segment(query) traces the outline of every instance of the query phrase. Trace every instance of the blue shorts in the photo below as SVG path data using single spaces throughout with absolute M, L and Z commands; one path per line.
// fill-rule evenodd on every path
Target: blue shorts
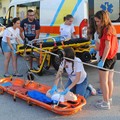
M 12 50 L 8 44 L 7 42 L 2 41 L 2 48 L 3 52 L 12 52 Z M 16 44 L 12 44 L 13 48 L 16 49 Z

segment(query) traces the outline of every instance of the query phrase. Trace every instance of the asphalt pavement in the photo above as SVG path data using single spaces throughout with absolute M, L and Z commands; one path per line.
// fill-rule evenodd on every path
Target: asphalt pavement
M 13 97 L 10 95 L 6 93 L 4 95 L 0 95 L 0 120 L 74 120 L 114 120 L 120 120 L 120 74 L 115 73 L 114 77 L 114 81 L 115 85 L 113 97 L 113 103 L 110 110 L 99 110 L 96 108 L 95 107 L 95 103 L 99 98 L 100 100 L 101 96 L 90 96 L 87 100 L 87 104 L 83 107 L 82 111 L 80 111 L 73 115 L 67 116 L 61 116 L 45 109 L 34 105 L 33 106 L 29 106 L 26 102 L 18 98 L 16 102 L 13 101 Z M 35 81 L 46 84 L 52 86 L 54 81 L 55 74 L 56 72 L 53 67 L 50 67 L 50 69 L 44 72 L 45 73 L 41 76 L 36 76 Z M 89 82 L 90 83 L 96 88 L 99 88 L 99 84 L 98 73 L 97 69 L 92 67 L 86 66 L 85 65 L 85 70 L 86 70 L 88 74 Z M 19 56 L 18 61 L 18 66 L 19 72 L 20 72 L 26 76 L 23 78 L 26 78 L 27 67 L 25 62 L 23 58 Z M 2 76 L 4 73 L 4 57 L 0 50 L 0 75 Z M 117 61 L 115 68 L 116 71 L 120 71 L 120 61 Z M 66 82 L 67 78 L 67 76 L 65 72 L 63 75 L 63 82 Z M 13 68 L 12 70 L 12 64 L 10 61 L 9 70 L 12 75 Z

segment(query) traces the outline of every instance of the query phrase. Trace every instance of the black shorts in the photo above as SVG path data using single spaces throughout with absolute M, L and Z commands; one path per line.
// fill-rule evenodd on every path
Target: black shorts
M 103 68 L 110 69 L 114 69 L 114 66 L 116 62 L 117 58 L 117 56 L 113 57 L 115 58 L 110 59 L 106 59 L 104 64 Z M 100 69 L 99 70 L 105 71 L 107 70 Z

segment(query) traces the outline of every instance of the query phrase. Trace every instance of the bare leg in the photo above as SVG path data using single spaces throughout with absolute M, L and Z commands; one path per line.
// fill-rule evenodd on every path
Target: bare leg
M 14 53 L 12 53 L 12 62 L 14 73 L 17 73 L 17 56 L 14 55 Z
M 5 73 L 8 73 L 8 68 L 10 60 L 11 54 L 10 52 L 4 52 L 5 59 L 4 63 L 4 67 Z
M 99 76 L 100 88 L 102 91 L 102 83 L 101 85 L 102 78 L 99 70 Z
M 103 93 L 103 97 L 104 101 L 108 102 L 109 98 L 109 94 L 108 81 L 108 76 L 109 72 L 107 71 L 103 71 L 99 70 L 100 80 L 100 85 Z
M 114 85 L 113 80 L 114 72 L 110 71 L 109 73 L 108 80 L 109 93 L 109 99 L 112 98 L 113 91 Z

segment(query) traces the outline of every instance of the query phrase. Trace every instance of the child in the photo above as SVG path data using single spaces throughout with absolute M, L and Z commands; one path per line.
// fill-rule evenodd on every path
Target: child
M 88 85 L 87 73 L 85 71 L 82 63 L 80 59 L 76 57 L 75 56 L 74 50 L 72 48 L 68 47 L 69 48 L 64 48 L 65 57 L 66 57 L 71 59 L 75 61 L 73 61 L 65 59 L 62 61 L 60 67 L 59 65 L 59 70 L 58 70 L 54 84 L 54 85 L 50 91 L 50 94 L 53 95 L 56 90 L 57 92 L 57 87 L 59 80 L 59 76 L 60 72 L 62 72 L 64 68 L 65 68 L 68 75 L 68 81 L 65 87 L 65 89 L 62 93 L 61 91 L 61 95 L 63 95 L 67 94 L 68 91 L 70 91 L 76 94 L 78 94 L 85 97 L 86 98 L 90 96 L 92 93 L 92 95 L 96 95 L 96 91 L 90 84 Z
M 74 25 L 72 24 L 74 19 L 72 15 L 69 14 L 65 16 L 64 19 L 64 23 L 60 25 L 60 36 L 64 37 L 66 39 L 76 38 L 75 34 L 74 36 L 75 28 L 74 30 Z

